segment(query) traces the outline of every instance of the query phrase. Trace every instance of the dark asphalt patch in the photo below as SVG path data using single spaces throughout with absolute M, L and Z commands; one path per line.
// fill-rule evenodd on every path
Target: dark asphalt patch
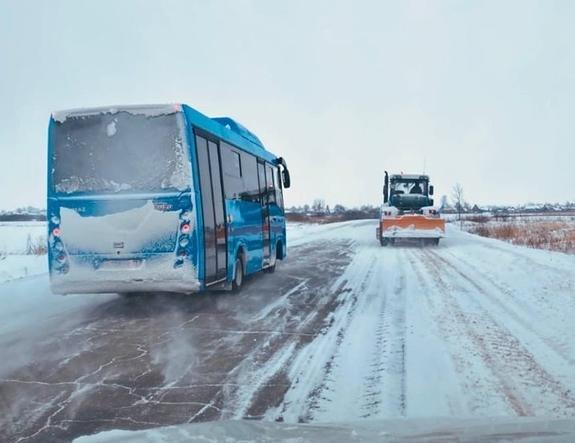
M 189 295 L 155 294 L 120 296 L 86 311 L 73 329 L 59 331 L 56 336 L 46 337 L 37 345 L 37 360 L 0 379 L 0 441 L 68 441 L 76 437 L 111 429 L 140 429 L 163 425 L 227 418 L 245 409 L 244 417 L 260 418 L 268 408 L 280 403 L 290 381 L 280 367 L 260 384 L 256 377 L 284 351 L 292 350 L 286 361 L 291 361 L 301 347 L 310 341 L 326 327 L 326 318 L 335 307 L 338 291 L 331 288 L 352 259 L 352 242 L 342 240 L 310 243 L 290 250 L 290 258 L 273 274 L 259 274 L 247 280 L 241 293 L 210 293 Z M 249 399 L 241 398 L 253 385 L 257 387 Z

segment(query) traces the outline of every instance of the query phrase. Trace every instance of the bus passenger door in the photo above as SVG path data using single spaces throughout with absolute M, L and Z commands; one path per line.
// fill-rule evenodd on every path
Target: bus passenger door
M 283 214 L 283 203 L 281 197 L 281 190 L 278 178 L 279 178 L 279 171 L 277 167 L 273 167 L 268 164 L 265 165 L 266 172 L 266 176 L 268 212 L 270 221 L 270 238 L 272 258 L 270 264 L 274 264 L 279 252 L 279 256 L 283 257 L 283 250 L 279 251 L 276 250 L 278 243 L 284 244 L 285 233 L 284 228 L 285 222 Z
M 269 196 L 267 195 L 267 191 L 265 171 L 265 163 L 258 161 L 257 165 L 258 169 L 258 175 L 260 199 L 262 208 L 262 224 L 263 256 L 262 268 L 268 265 L 270 261 L 270 251 L 271 247 L 270 238 L 270 224 L 269 201 Z
M 224 200 L 222 186 L 220 162 L 217 144 L 200 136 L 196 135 L 196 145 L 200 179 L 202 210 L 204 225 L 204 246 L 205 284 L 208 285 L 226 277 L 227 261 L 226 232 L 226 225 L 224 209 Z

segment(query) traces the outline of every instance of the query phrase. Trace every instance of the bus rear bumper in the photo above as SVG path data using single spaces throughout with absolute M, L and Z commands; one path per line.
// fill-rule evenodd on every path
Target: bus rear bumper
M 188 261 L 184 262 L 180 267 L 174 268 L 174 258 L 172 254 L 168 257 L 162 257 L 161 259 L 143 260 L 135 267 L 127 267 L 120 261 L 109 260 L 115 266 L 97 267 L 92 264 L 86 264 L 85 259 L 71 258 L 68 272 L 60 273 L 56 270 L 51 270 L 50 281 L 52 292 L 56 294 L 91 293 L 153 292 L 165 292 L 190 293 L 199 291 L 201 287 L 195 267 Z

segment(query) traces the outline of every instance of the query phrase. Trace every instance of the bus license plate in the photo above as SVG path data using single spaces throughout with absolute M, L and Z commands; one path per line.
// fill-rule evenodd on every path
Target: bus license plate
M 100 264 L 99 269 L 112 270 L 121 270 L 138 269 L 143 265 L 143 260 L 139 259 L 118 259 L 114 260 L 105 260 Z

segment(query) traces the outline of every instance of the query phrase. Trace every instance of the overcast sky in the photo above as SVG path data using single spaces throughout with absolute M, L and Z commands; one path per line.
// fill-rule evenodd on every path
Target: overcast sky
M 292 174 L 292 188 L 286 192 L 286 205 L 298 205 L 320 198 L 349 206 L 380 203 L 383 171 L 423 172 L 424 162 L 439 195 L 448 194 L 455 181 L 463 184 L 466 200 L 479 204 L 575 200 L 575 2 L 569 1 L 317 1 L 57 1 L 1 0 L 0 9 L 0 209 L 31 204 L 45 208 L 46 130 L 51 110 L 117 104 L 184 102 L 210 116 L 230 115 L 255 132 L 271 151 L 286 158 Z

